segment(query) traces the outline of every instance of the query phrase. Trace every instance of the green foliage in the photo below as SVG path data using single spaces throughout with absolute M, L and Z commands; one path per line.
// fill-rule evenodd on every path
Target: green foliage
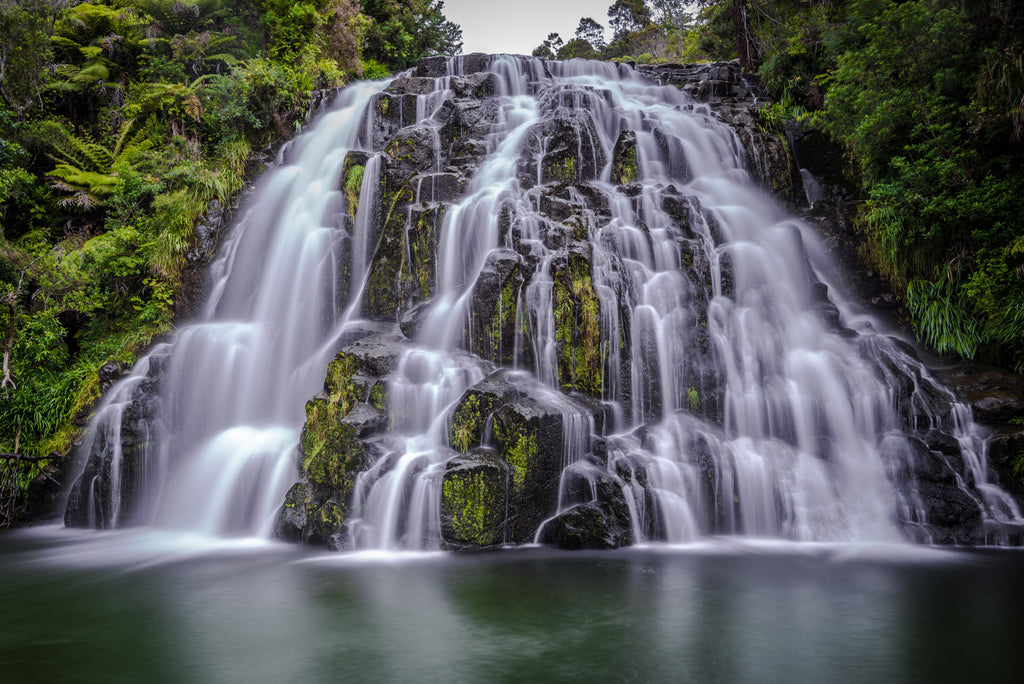
M 597 59 L 601 56 L 588 41 L 580 39 L 572 39 L 557 51 L 557 59 L 564 59 L 581 58 L 584 59 Z
M 366 34 L 364 57 L 386 65 L 393 70 L 405 69 L 413 65 L 421 58 L 432 55 L 455 55 L 462 49 L 462 33 L 459 27 L 445 18 L 443 12 L 444 3 L 439 0 L 362 0 L 362 11 L 371 21 Z
M 858 165 L 869 200 L 863 218 L 869 259 L 899 288 L 904 288 L 915 331 L 936 350 L 971 357 L 983 351 L 985 359 L 1019 366 L 1024 363 L 1021 258 L 1012 248 L 1023 232 L 1018 203 L 1024 188 L 1020 141 L 1014 139 L 1012 106 L 1016 94 L 1000 101 L 1011 111 L 997 117 L 991 110 L 994 67 L 989 46 L 1004 40 L 998 31 L 993 35 L 985 20 L 985 7 L 972 20 L 958 3 L 930 0 L 900 3 L 865 0 L 851 4 L 848 28 L 832 42 L 844 51 L 837 56 L 835 71 L 817 80 L 828 87 L 824 110 L 815 119 L 846 146 Z M 1014 76 L 1004 56 L 1003 88 L 1016 93 Z
M 955 353 L 968 358 L 973 358 L 981 341 L 981 330 L 977 320 L 972 314 L 953 283 L 948 280 L 933 282 L 914 280 L 907 285 L 906 302 L 913 317 L 915 331 L 919 337 L 940 353 Z
M 195 242 L 195 225 L 211 199 L 227 202 L 241 188 L 250 148 L 293 133 L 307 118 L 314 89 L 336 86 L 355 75 L 385 76 L 390 65 L 363 54 L 373 17 L 361 14 L 355 0 L 314 0 L 296 5 L 272 0 L 254 5 L 236 0 L 110 0 L 74 4 L 22 0 L 0 6 L 0 27 L 5 37 L 0 50 L 0 207 L 0 436 L 0 450 L 35 456 L 67 450 L 99 388 L 97 369 L 110 359 L 130 363 L 154 335 L 170 329 L 187 254 Z M 436 22 L 441 4 L 414 2 Z M 439 51 L 429 40 L 415 44 L 424 52 Z M 412 28 L 421 15 L 404 15 Z
M 22 0 L 18 2 L 0 2 L 0 34 L 4 37 L 0 44 L 0 94 L 6 106 L 16 111 L 24 111 L 38 95 L 44 80 L 44 69 L 51 56 L 51 51 L 46 30 L 48 4 L 43 0 Z

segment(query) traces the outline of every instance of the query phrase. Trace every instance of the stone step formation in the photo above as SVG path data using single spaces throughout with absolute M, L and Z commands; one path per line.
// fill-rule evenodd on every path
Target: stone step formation
M 66 520 L 71 524 L 170 524 L 218 533 L 261 533 L 343 549 L 456 549 L 539 543 L 568 548 L 610 548 L 650 542 L 687 543 L 710 535 L 752 535 L 800 541 L 902 541 L 979 544 L 1018 544 L 1023 521 L 1016 500 L 1000 487 L 987 462 L 985 438 L 956 396 L 933 380 L 912 349 L 846 303 L 837 271 L 813 228 L 790 210 L 806 195 L 787 141 L 757 127 L 758 91 L 732 63 L 644 68 L 585 61 L 556 62 L 516 56 L 469 55 L 424 60 L 416 69 L 348 96 L 290 151 L 254 212 L 261 228 L 237 228 L 213 270 L 215 287 L 203 327 L 224 343 L 192 348 L 193 371 L 174 361 L 183 341 L 170 342 L 167 362 L 145 364 L 132 386 L 149 398 L 95 423 Z M 204 382 L 221 382 L 247 406 L 210 417 Z M 248 446 L 224 481 L 205 464 L 225 447 L 225 433 Z M 305 231 L 290 263 L 259 243 L 295 226 Z M 265 334 L 275 340 L 249 359 L 239 350 Z M 217 378 L 195 375 L 196 362 L 233 371 Z M 262 289 L 294 293 L 258 306 Z M 312 319 L 292 323 L 295 308 L 312 311 Z M 298 461 L 280 444 L 298 441 Z M 118 512 L 109 510 L 110 490 L 117 490 Z M 199 489 L 199 477 L 220 483 Z

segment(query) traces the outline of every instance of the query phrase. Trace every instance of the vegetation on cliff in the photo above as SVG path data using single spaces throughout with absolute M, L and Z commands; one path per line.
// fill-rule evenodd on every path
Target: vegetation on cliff
M 316 94 L 358 77 L 380 77 L 431 54 L 453 54 L 461 48 L 461 29 L 445 19 L 440 0 L 303 0 L 299 1 L 175 0 L 16 0 L 0 5 L 0 263 L 0 448 L 5 496 L 24 486 L 51 453 L 65 454 L 81 426 L 75 422 L 100 393 L 99 369 L 110 362 L 129 364 L 154 336 L 169 331 L 176 315 L 189 312 L 186 284 L 189 267 L 201 263 L 211 252 L 195 229 L 236 195 L 254 162 L 253 152 L 292 134 L 310 119 Z

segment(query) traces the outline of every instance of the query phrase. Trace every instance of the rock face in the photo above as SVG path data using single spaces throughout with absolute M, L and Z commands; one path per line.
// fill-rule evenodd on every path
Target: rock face
M 779 206 L 806 208 L 808 194 L 787 137 L 763 132 L 754 109 L 765 102 L 733 63 L 639 67 L 566 63 L 468 54 L 454 60 L 430 57 L 375 96 L 365 115 L 364 147 L 349 152 L 337 186 L 343 207 L 334 220 L 347 237 L 338 310 L 351 306 L 353 321 L 329 367 L 322 392 L 308 400 L 299 474 L 277 518 L 277 536 L 339 548 L 474 548 L 537 542 L 575 549 L 613 548 L 650 540 L 684 541 L 708 534 L 755 534 L 797 539 L 850 539 L 879 533 L 938 543 L 1013 542 L 1018 515 L 1011 494 L 984 495 L 995 482 L 983 445 L 955 395 L 937 384 L 907 345 L 863 327 L 854 330 L 805 244 L 811 235 Z M 993 403 L 991 391 L 974 406 L 1006 423 L 992 461 L 1011 465 L 1021 442 L 1009 423 L 1014 408 Z
M 89 431 L 80 449 L 84 452 L 79 473 L 70 474 L 69 480 L 77 479 L 77 485 L 71 488 L 64 514 L 64 523 L 70 527 L 110 528 L 141 523 L 139 516 L 145 502 L 144 475 L 147 459 L 151 459 L 160 449 L 159 437 L 151 430 L 160 409 L 159 385 L 165 371 L 166 357 L 159 348 L 150 355 L 127 381 L 113 386 L 112 393 L 100 408 L 100 413 L 112 406 L 126 405 L 125 411 L 112 422 L 94 421 L 96 427 Z M 119 373 L 121 369 L 105 368 L 108 375 Z

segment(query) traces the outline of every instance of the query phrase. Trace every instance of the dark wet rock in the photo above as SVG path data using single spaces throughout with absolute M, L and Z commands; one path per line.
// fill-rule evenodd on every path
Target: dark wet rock
M 458 74 L 463 75 L 470 75 L 485 71 L 489 69 L 495 56 L 484 53 L 469 53 L 456 58 L 456 69 Z
M 720 102 L 724 100 L 751 100 L 760 93 L 760 87 L 756 77 L 743 73 L 738 61 L 689 64 L 636 65 L 636 70 L 651 80 L 662 85 L 673 85 L 688 93 L 695 99 L 707 102 Z
M 505 404 L 521 398 L 525 395 L 509 380 L 509 372 L 504 370 L 495 372 L 466 391 L 460 399 L 453 412 L 449 432 L 449 441 L 452 447 L 464 453 L 484 444 L 485 435 L 496 409 Z
M 451 203 L 461 198 L 465 191 L 467 182 L 464 176 L 455 173 L 442 172 L 438 173 L 426 173 L 416 176 L 417 185 L 416 194 L 417 201 L 422 203 L 435 202 L 444 202 Z
M 442 481 L 441 510 L 442 538 L 449 548 L 480 548 L 501 544 L 504 540 L 505 532 L 504 525 L 510 481 L 510 466 L 490 449 L 475 449 L 472 453 L 454 458 L 447 463 Z
M 465 76 L 452 76 L 451 81 L 451 88 L 457 98 L 478 99 L 494 96 L 498 89 L 498 83 L 496 75 L 492 73 L 478 73 Z
M 556 509 L 563 454 L 563 426 L 561 412 L 546 406 L 534 399 L 525 398 L 502 406 L 493 415 L 492 421 L 497 450 L 505 462 L 511 466 L 512 482 L 509 504 L 508 537 L 510 542 L 523 543 L 531 541 L 540 523 Z
M 616 141 L 612 155 L 612 181 L 622 185 L 627 185 L 635 181 L 639 178 L 637 163 L 636 135 L 634 131 L 626 130 L 621 133 Z
M 379 333 L 361 339 L 346 347 L 341 353 L 357 358 L 369 372 L 376 376 L 384 376 L 395 370 L 405 350 L 405 337 L 397 333 Z
M 407 338 L 412 339 L 416 338 L 422 325 L 430 311 L 430 306 L 434 303 L 431 301 L 425 301 L 417 304 L 407 309 L 402 315 L 400 322 L 400 330 Z
M 275 522 L 275 533 L 279 538 L 335 547 L 346 543 L 341 526 L 350 513 L 356 477 L 379 456 L 378 446 L 370 439 L 389 428 L 391 420 L 388 410 L 387 385 L 380 379 L 397 365 L 398 345 L 403 338 L 396 333 L 375 333 L 353 343 L 338 353 L 329 365 L 323 391 L 308 401 L 305 408 L 306 418 L 299 441 L 300 462 L 298 475 L 300 480 L 289 492 Z
M 385 148 L 385 173 L 400 182 L 409 179 L 414 175 L 426 171 L 436 171 L 442 164 L 438 158 L 439 142 L 437 130 L 432 126 L 420 124 L 406 127 L 398 131 Z
M 433 93 L 437 87 L 435 78 L 427 77 L 411 76 L 413 77 L 401 77 L 394 79 L 385 91 L 389 93 L 400 94 L 427 95 Z
M 989 459 L 993 469 L 1000 475 L 999 484 L 1015 495 L 1018 501 L 1024 501 L 1024 428 L 1016 424 L 994 431 L 989 440 Z
M 1003 425 L 1014 419 L 1024 419 L 1024 376 L 1014 373 L 978 364 L 962 364 L 951 368 L 937 370 L 939 375 L 960 396 L 971 406 L 976 420 L 984 424 L 994 426 Z
M 341 420 L 344 424 L 352 425 L 356 438 L 364 438 L 388 429 L 389 423 L 387 412 L 367 403 L 360 402 L 356 404 L 350 412 Z
M 417 101 L 417 96 L 411 93 L 391 92 L 382 92 L 375 96 L 371 108 L 369 115 L 373 123 L 371 131 L 374 149 L 382 149 L 396 134 L 401 129 L 416 123 Z
M 274 537 L 283 541 L 298 542 L 304 541 L 304 534 L 307 527 L 306 502 L 306 482 L 297 482 L 291 487 L 286 495 L 285 500 L 275 522 Z
M 447 164 L 467 176 L 482 162 L 488 152 L 486 138 L 494 124 L 499 120 L 500 107 L 494 98 L 483 100 L 446 100 L 441 106 L 435 117 L 441 126 L 438 132 L 442 148 L 447 156 Z
M 570 185 L 575 185 L 597 178 L 605 163 L 604 151 L 592 119 L 585 110 L 560 107 L 551 116 L 534 125 L 526 135 L 523 153 L 520 158 L 517 173 L 523 188 L 530 188 L 535 185 L 555 182 Z
M 408 308 L 433 297 L 436 283 L 436 259 L 438 232 L 441 226 L 445 209 L 445 204 L 414 205 L 416 185 L 412 179 L 390 192 L 384 192 L 383 204 L 387 207 L 380 236 L 370 263 L 370 269 L 363 295 L 363 313 L 372 320 L 397 322 Z M 393 184 L 385 180 L 385 188 Z
M 126 365 L 120 362 L 114 361 L 109 361 L 99 368 L 98 374 L 101 391 L 105 391 L 124 376 L 128 369 Z
M 447 72 L 447 66 L 449 58 L 445 56 L 432 56 L 421 59 L 418 63 L 414 72 L 417 77 L 422 77 L 439 78 L 445 76 Z
M 79 476 L 71 486 L 64 518 L 67 527 L 93 527 L 102 529 L 137 524 L 146 482 L 146 458 L 158 449 L 162 425 L 159 419 L 161 402 L 158 392 L 159 382 L 163 372 L 163 363 L 149 363 L 147 376 L 133 386 L 129 395 L 122 398 L 127 406 L 117 422 L 102 422 L 95 427 L 96 435 L 87 454 L 82 452 L 88 447 L 81 445 L 72 450 L 71 461 L 82 464 Z M 112 459 L 115 450 L 110 442 L 119 441 L 120 455 L 116 481 Z M 160 353 L 155 353 L 150 359 L 161 359 Z
M 520 359 L 516 359 L 516 337 L 519 305 L 526 276 L 522 258 L 510 249 L 490 252 L 474 286 L 471 302 L 471 315 L 469 325 L 469 336 L 472 351 L 494 362 L 508 366 L 515 366 L 517 361 L 524 361 L 528 350 L 520 349 Z
M 629 508 L 624 496 L 621 483 L 601 468 L 582 462 L 567 469 L 563 486 L 566 499 L 581 501 L 546 522 L 538 535 L 540 542 L 570 550 L 593 549 L 612 549 L 631 544 L 633 540 Z

